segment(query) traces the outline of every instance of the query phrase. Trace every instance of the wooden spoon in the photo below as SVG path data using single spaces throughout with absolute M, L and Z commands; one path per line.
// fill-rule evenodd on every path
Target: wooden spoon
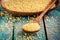
M 36 23 L 40 24 L 40 21 L 49 9 L 55 4 L 56 0 L 52 0 L 54 1 L 50 2 L 44 10 L 37 18 L 32 21 L 32 23 Z M 38 30 L 32 31 L 24 30 L 24 29 L 23 27 L 23 31 L 29 33 L 34 33 L 40 31 Z M 28 24 L 28 23 L 27 22 L 27 24 Z M 34 29 L 34 28 L 33 27 L 33 29 Z
M 39 25 L 40 21 L 47 12 L 50 8 L 51 10 L 51 7 L 55 4 L 56 0 L 53 0 L 53 1 L 49 3 L 42 13 L 35 19 L 35 23 L 36 21 Z

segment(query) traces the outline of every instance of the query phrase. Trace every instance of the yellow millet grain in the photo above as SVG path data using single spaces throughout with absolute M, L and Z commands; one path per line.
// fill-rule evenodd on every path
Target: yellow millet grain
M 11 10 L 23 12 L 38 12 L 44 10 L 47 5 L 48 5 L 51 0 L 17 0 L 13 1 L 15 0 L 11 0 L 7 2 L 5 2 L 4 6 L 5 4 L 5 7 Z

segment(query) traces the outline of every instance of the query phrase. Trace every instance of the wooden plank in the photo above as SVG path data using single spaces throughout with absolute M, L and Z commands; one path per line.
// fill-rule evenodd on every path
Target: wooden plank
M 46 27 L 47 32 L 48 40 L 60 40 L 60 4 L 56 9 L 51 11 L 48 13 L 47 12 L 47 16 L 46 14 L 44 18 Z
M 7 18 L 5 17 L 0 17 L 0 40 L 12 40 L 12 35 L 13 31 L 12 33 L 13 29 L 12 31 L 13 28 L 11 23 L 9 22 L 7 22 Z M 0 11 L 0 13 L 1 13 L 1 12 Z

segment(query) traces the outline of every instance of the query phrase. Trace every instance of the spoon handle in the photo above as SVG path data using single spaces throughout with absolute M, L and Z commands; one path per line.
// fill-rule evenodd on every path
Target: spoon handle
M 41 14 L 36 18 L 36 22 L 38 22 L 39 23 L 42 18 L 51 7 L 55 4 L 56 0 L 52 0 L 47 6 Z

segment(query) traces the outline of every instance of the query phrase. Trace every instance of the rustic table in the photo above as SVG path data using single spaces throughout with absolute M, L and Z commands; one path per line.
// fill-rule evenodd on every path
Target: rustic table
M 58 5 L 57 8 L 54 9 L 48 12 L 44 17 L 44 19 L 43 17 L 40 23 L 41 28 L 39 32 L 35 34 L 30 34 L 30 35 L 23 32 L 22 31 L 21 29 L 22 25 L 28 23 L 28 22 L 30 19 L 34 19 L 35 15 L 34 17 L 29 17 L 31 18 L 27 17 L 17 17 L 11 18 L 10 14 L 6 12 L 3 11 L 2 7 L 0 7 L 0 14 L 1 14 L 2 11 L 5 15 L 3 16 L 0 15 L 0 36 L 0 40 L 31 40 L 29 39 L 34 40 L 60 40 L 60 5 Z M 16 20 L 17 20 L 17 21 L 16 22 Z M 13 24 L 13 25 L 12 26 L 12 24 Z

